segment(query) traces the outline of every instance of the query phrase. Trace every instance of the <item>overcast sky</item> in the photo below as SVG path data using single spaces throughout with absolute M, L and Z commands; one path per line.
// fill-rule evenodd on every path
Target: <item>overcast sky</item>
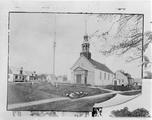
M 10 20 L 10 28 L 11 32 L 10 37 L 10 66 L 13 66 L 19 68 L 22 66 L 27 70 L 36 71 L 39 73 L 52 73 L 53 53 L 54 28 L 56 28 L 56 59 L 55 57 L 56 62 L 55 67 L 56 65 L 56 74 L 59 75 L 68 74 L 68 78 L 70 75 L 70 69 L 75 62 L 79 58 L 81 50 L 81 45 L 83 41 L 83 37 L 85 32 L 84 15 L 75 15 L 77 14 L 72 15 L 64 14 L 56 15 L 56 27 L 54 21 L 54 14 L 40 13 L 11 13 Z M 106 57 L 99 53 L 98 48 L 91 43 L 91 47 L 90 50 L 92 54 L 92 58 L 100 62 L 105 64 L 114 72 L 118 70 L 122 69 L 130 73 L 134 77 L 140 77 L 140 72 L 139 61 L 131 63 L 125 63 L 125 57 L 118 57 L 114 56 Z M 96 30 L 98 26 L 96 16 L 89 17 L 87 29 L 88 35 Z M 109 27 L 108 24 L 100 23 L 104 32 Z

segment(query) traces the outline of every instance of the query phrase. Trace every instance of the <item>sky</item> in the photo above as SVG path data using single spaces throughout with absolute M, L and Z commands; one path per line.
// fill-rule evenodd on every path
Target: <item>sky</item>
M 10 13 L 10 35 L 9 48 L 10 52 L 9 57 L 9 62 L 10 66 L 13 66 L 19 68 L 22 66 L 25 70 L 36 71 L 39 73 L 46 73 L 51 74 L 53 69 L 52 70 L 53 64 L 53 48 L 54 32 L 56 29 L 56 43 L 55 66 L 55 71 L 56 75 L 62 75 L 66 74 L 70 80 L 70 76 L 71 72 L 70 69 L 75 62 L 79 58 L 81 50 L 81 45 L 83 41 L 83 37 L 85 33 L 85 22 L 86 17 L 85 15 L 71 14 L 56 14 L 56 26 L 55 23 L 55 15 L 50 13 Z M 139 61 L 137 61 L 130 63 L 125 63 L 125 56 L 118 57 L 113 55 L 109 57 L 106 57 L 99 53 L 98 44 L 98 40 L 95 46 L 91 42 L 90 50 L 93 59 L 99 62 L 103 63 L 107 66 L 114 72 L 121 69 L 129 73 L 134 77 L 140 77 L 141 71 L 140 72 Z M 97 22 L 97 18 L 94 14 L 90 17 L 87 17 L 87 33 L 90 34 L 96 30 L 98 26 Z M 108 23 L 100 23 L 101 27 L 100 28 L 104 31 L 106 31 L 108 27 Z

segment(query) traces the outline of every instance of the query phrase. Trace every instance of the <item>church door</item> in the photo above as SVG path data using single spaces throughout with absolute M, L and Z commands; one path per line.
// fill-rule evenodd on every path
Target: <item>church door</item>
M 114 84 L 116 87 L 117 85 L 117 81 L 115 79 Z
M 76 82 L 77 84 L 81 84 L 81 74 L 77 74 L 76 77 Z

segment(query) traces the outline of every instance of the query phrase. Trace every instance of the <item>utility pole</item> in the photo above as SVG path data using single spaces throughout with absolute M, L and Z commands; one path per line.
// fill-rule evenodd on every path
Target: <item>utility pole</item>
M 54 35 L 53 48 L 53 73 L 55 76 L 55 55 L 56 41 L 56 14 L 54 14 Z
M 144 71 L 144 15 L 142 15 L 142 54 L 141 52 L 142 56 L 142 60 L 141 71 L 141 79 L 145 78 L 144 77 L 144 73 L 143 75 Z

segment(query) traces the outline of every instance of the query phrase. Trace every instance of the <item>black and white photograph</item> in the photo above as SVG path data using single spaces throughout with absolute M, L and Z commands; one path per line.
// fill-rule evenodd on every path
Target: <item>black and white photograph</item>
M 89 117 L 105 117 L 107 116 L 111 118 L 116 117 L 144 117 L 148 118 L 151 116 L 150 105 L 150 88 L 151 82 L 148 80 L 152 79 L 151 63 L 152 63 L 151 53 L 152 33 L 150 28 L 151 24 L 149 6 L 146 8 L 150 1 L 144 2 L 140 1 L 137 5 L 136 2 L 105 2 L 101 1 L 95 2 L 62 2 L 54 3 L 54 6 L 59 4 L 64 6 L 69 5 L 76 8 L 79 5 L 85 6 L 85 4 L 104 8 L 97 11 L 81 10 L 77 11 L 63 10 L 56 11 L 51 10 L 51 1 L 43 5 L 40 10 L 32 10 L 32 3 L 24 4 L 14 3 L 15 7 L 15 10 L 8 10 L 7 15 L 8 24 L 7 25 L 7 73 L 7 80 L 5 81 L 7 85 L 6 102 L 6 110 L 12 113 L 13 116 L 22 116 L 27 115 L 32 116 L 48 116 L 55 117 L 60 116 Z M 140 13 L 137 9 L 144 4 Z M 26 9 L 20 9 L 23 4 Z

